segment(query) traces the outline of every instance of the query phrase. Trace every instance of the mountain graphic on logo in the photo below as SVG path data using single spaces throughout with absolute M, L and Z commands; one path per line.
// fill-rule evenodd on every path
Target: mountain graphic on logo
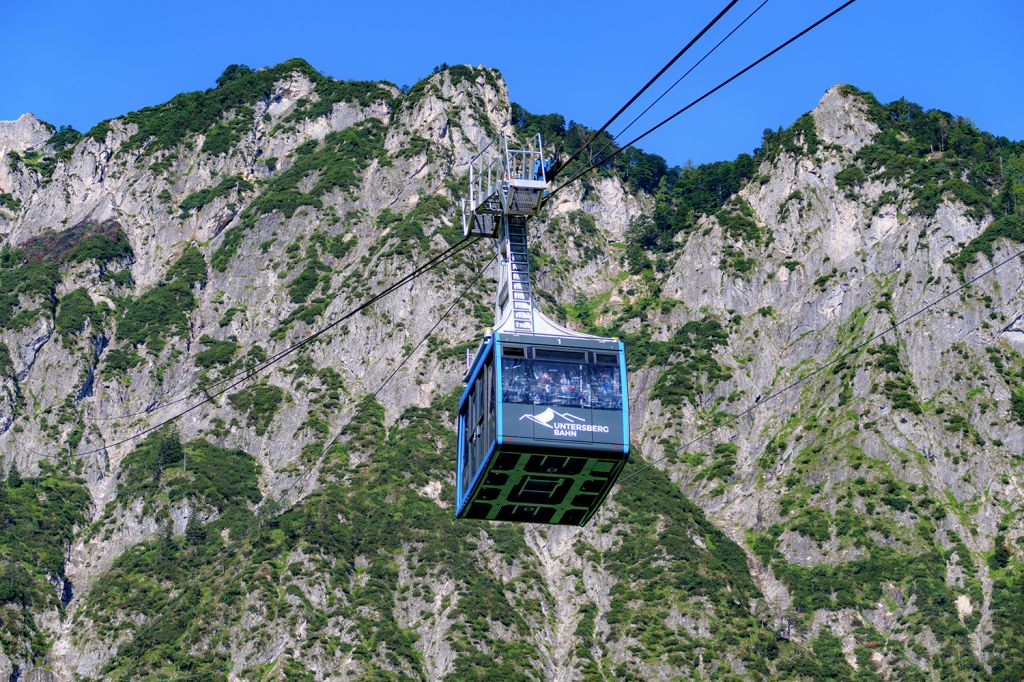
M 535 415 L 526 414 L 520 417 L 520 421 L 527 419 L 537 424 L 553 429 L 551 422 L 558 417 L 568 422 L 581 423 L 587 421 L 584 418 L 568 413 L 557 412 L 549 407 L 539 414 Z

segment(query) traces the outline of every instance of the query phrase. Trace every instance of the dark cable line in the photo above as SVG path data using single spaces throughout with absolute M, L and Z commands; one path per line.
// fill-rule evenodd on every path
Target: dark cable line
M 560 163 L 550 174 L 546 179 L 550 182 L 596 140 L 599 136 L 603 132 L 683 55 L 721 19 L 739 0 L 730 0 L 726 6 L 702 29 L 671 59 L 605 123 L 591 135 L 590 139 L 575 151 L 564 163 Z
M 313 334 L 276 353 L 250 369 L 242 370 L 230 376 L 222 378 L 214 382 L 192 390 L 178 398 L 152 408 L 116 416 L 96 418 L 89 421 L 94 422 L 122 420 L 147 415 L 185 401 L 197 396 L 208 394 L 209 390 L 244 375 L 252 376 L 268 366 L 304 346 L 351 315 L 346 314 L 346 317 L 332 322 L 328 326 Z M 466 248 L 466 238 L 450 246 L 373 297 L 366 303 L 374 303 L 415 279 L 421 274 L 435 267 L 439 259 L 443 260 Z
M 575 174 L 568 180 L 550 193 L 544 200 L 549 200 L 565 187 L 578 179 L 591 170 L 605 164 L 613 158 L 674 119 L 780 51 L 852 4 L 857 0 L 847 0 L 846 2 L 753 62 L 706 92 L 702 95 L 643 133 L 612 152 L 606 157 Z
M 376 399 L 386 386 L 396 375 L 417 350 L 428 340 L 441 324 L 475 285 L 487 268 L 498 257 L 494 256 L 481 267 L 455 300 L 422 338 L 405 356 L 376 390 L 367 398 L 363 401 L 364 405 Z M 292 485 L 287 488 L 281 498 L 282 500 L 295 486 L 342 436 L 345 430 L 354 420 L 354 416 L 334 437 L 325 447 L 323 451 L 300 475 Z
M 909 315 L 903 318 L 828 362 L 818 367 L 803 377 L 792 382 L 713 427 L 702 432 L 682 445 L 671 453 L 652 460 L 620 481 L 620 485 L 630 480 L 673 454 L 684 452 L 688 447 L 711 435 L 725 426 L 736 422 L 782 394 L 803 384 L 826 369 L 859 352 L 872 343 L 951 297 L 963 291 L 974 283 L 992 273 L 1007 263 L 1024 256 L 1024 250 L 1020 250 L 955 288 L 951 290 Z
M 618 139 L 667 95 L 692 72 L 765 6 L 770 0 L 764 0 L 753 10 L 714 46 L 709 50 L 658 97 L 634 118 L 618 133 L 598 151 L 594 154 L 594 158 L 600 158 L 608 148 L 614 144 Z
M 214 393 L 209 393 L 199 402 L 191 405 L 161 422 L 143 429 L 117 441 L 103 446 L 75 454 L 74 458 L 81 458 L 92 454 L 96 454 L 132 441 L 155 431 L 181 418 L 252 378 L 256 374 L 286 356 L 280 353 L 275 357 L 265 362 L 259 367 L 245 374 L 222 389 Z M 364 302 L 344 315 L 292 347 L 289 352 L 311 342 L 328 331 L 367 308 L 386 294 L 382 293 Z M 439 265 L 447 258 L 454 256 L 457 251 L 452 251 L 444 258 L 433 258 L 430 265 L 421 266 L 419 274 Z M 466 238 L 459 243 L 465 248 L 477 241 Z M 394 285 L 391 290 L 402 285 Z

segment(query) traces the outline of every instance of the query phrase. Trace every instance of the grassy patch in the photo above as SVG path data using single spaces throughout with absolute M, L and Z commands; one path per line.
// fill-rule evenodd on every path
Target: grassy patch
M 55 298 L 55 290 L 60 278 L 57 264 L 25 260 L 22 252 L 13 250 L 5 246 L 0 252 L 0 324 L 15 328 L 22 326 L 17 321 L 21 296 L 37 301 L 43 305 L 49 306 Z M 24 310 L 22 314 L 30 311 Z
M 0 207 L 10 210 L 15 211 L 19 209 L 22 202 L 10 193 L 4 192 L 0 194 Z
M 695 406 L 700 394 L 732 376 L 732 371 L 718 362 L 714 356 L 715 349 L 727 343 L 728 335 L 725 329 L 716 319 L 706 317 L 701 320 L 692 320 L 683 325 L 667 343 L 650 342 L 647 348 L 637 348 L 635 352 L 650 354 L 648 361 L 656 365 L 665 364 L 669 366 L 659 375 L 651 392 L 651 398 L 659 400 L 666 406 L 680 406 L 684 400 Z M 677 360 L 669 361 L 669 356 L 678 356 Z M 665 362 L 659 362 L 659 358 L 663 358 Z
M 272 422 L 285 397 L 285 392 L 280 387 L 269 384 L 260 384 L 229 395 L 228 400 L 236 410 L 247 415 L 249 425 L 253 427 L 258 435 L 264 435 Z
M 251 107 L 239 107 L 235 112 L 234 116 L 228 119 L 220 121 L 211 127 L 206 134 L 201 151 L 215 156 L 226 154 L 236 146 L 245 132 L 252 129 L 254 118 L 254 113 Z
M 893 344 L 883 343 L 868 350 L 875 358 L 874 364 L 889 375 L 882 385 L 884 393 L 895 409 L 905 409 L 914 414 L 922 414 L 922 406 L 916 395 L 916 388 L 912 378 L 899 359 L 899 348 Z
M 236 175 L 222 179 L 216 186 L 199 190 L 188 195 L 179 205 L 183 216 L 192 211 L 198 211 L 215 199 L 225 197 L 235 190 L 240 194 L 253 189 L 253 185 L 240 176 Z
M 124 506 L 137 499 L 146 500 L 146 509 L 150 510 L 158 497 L 171 504 L 183 499 L 222 511 L 256 502 L 262 498 L 258 484 L 260 466 L 253 457 L 244 451 L 220 448 L 200 439 L 181 444 L 175 431 L 164 430 L 148 436 L 125 458 L 118 484 L 118 504 Z
M 106 308 L 98 308 L 93 302 L 87 291 L 82 287 L 71 292 L 60 299 L 55 320 L 55 329 L 65 345 L 70 345 L 75 337 L 83 330 L 87 321 L 97 322 L 97 312 Z
M 947 259 L 962 278 L 967 267 L 976 262 L 979 255 L 983 254 L 991 261 L 994 257 L 994 245 L 997 240 L 1005 240 L 1017 243 L 1024 243 L 1024 216 L 1016 215 L 1005 215 L 997 218 L 980 234 L 961 248 L 958 252 Z
M 195 355 L 195 363 L 198 367 L 205 368 L 229 365 L 238 349 L 237 339 L 233 337 L 223 340 L 214 339 L 205 334 L 198 342 L 207 347 Z
M 163 281 L 126 305 L 118 322 L 117 332 L 119 341 L 134 346 L 145 345 L 152 352 L 158 353 L 170 338 L 188 333 L 188 316 L 197 305 L 192 286 L 206 284 L 207 273 L 202 253 L 193 245 L 188 245 L 182 255 L 168 271 Z

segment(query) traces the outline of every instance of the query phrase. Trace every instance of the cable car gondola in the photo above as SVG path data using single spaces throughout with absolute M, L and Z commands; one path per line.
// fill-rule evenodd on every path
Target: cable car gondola
M 505 137 L 499 150 L 488 147 L 470 163 L 470 197 L 463 205 L 464 232 L 496 239 L 499 252 L 499 277 L 494 329 L 487 332 L 469 366 L 459 407 L 456 485 L 456 517 L 463 518 L 585 526 L 606 497 L 629 457 L 629 431 L 625 353 L 621 340 L 574 332 L 550 320 L 537 307 L 532 296 L 527 245 L 527 219 L 538 212 L 547 186 L 541 137 L 537 135 L 525 149 L 511 149 Z

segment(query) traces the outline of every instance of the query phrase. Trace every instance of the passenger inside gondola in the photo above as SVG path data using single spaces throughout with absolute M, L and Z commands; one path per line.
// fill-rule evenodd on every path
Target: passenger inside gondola
M 537 404 L 550 404 L 552 398 L 554 394 L 554 381 L 552 375 L 547 371 L 542 370 L 537 378 L 535 382 L 534 398 L 533 402 Z
M 525 403 L 532 402 L 531 391 L 531 375 L 528 361 L 524 359 L 515 359 L 505 358 L 503 362 L 503 371 L 502 392 L 504 401 L 515 403 Z
M 524 359 L 504 357 L 502 368 L 502 398 L 504 402 L 553 406 L 607 409 L 622 409 L 621 382 L 615 367 L 607 365 L 594 365 L 545 360 Z
M 621 396 L 618 379 L 608 370 L 602 370 L 599 378 L 592 382 L 594 388 L 596 388 L 596 395 L 594 401 L 593 407 L 607 409 L 617 409 L 621 408 Z

